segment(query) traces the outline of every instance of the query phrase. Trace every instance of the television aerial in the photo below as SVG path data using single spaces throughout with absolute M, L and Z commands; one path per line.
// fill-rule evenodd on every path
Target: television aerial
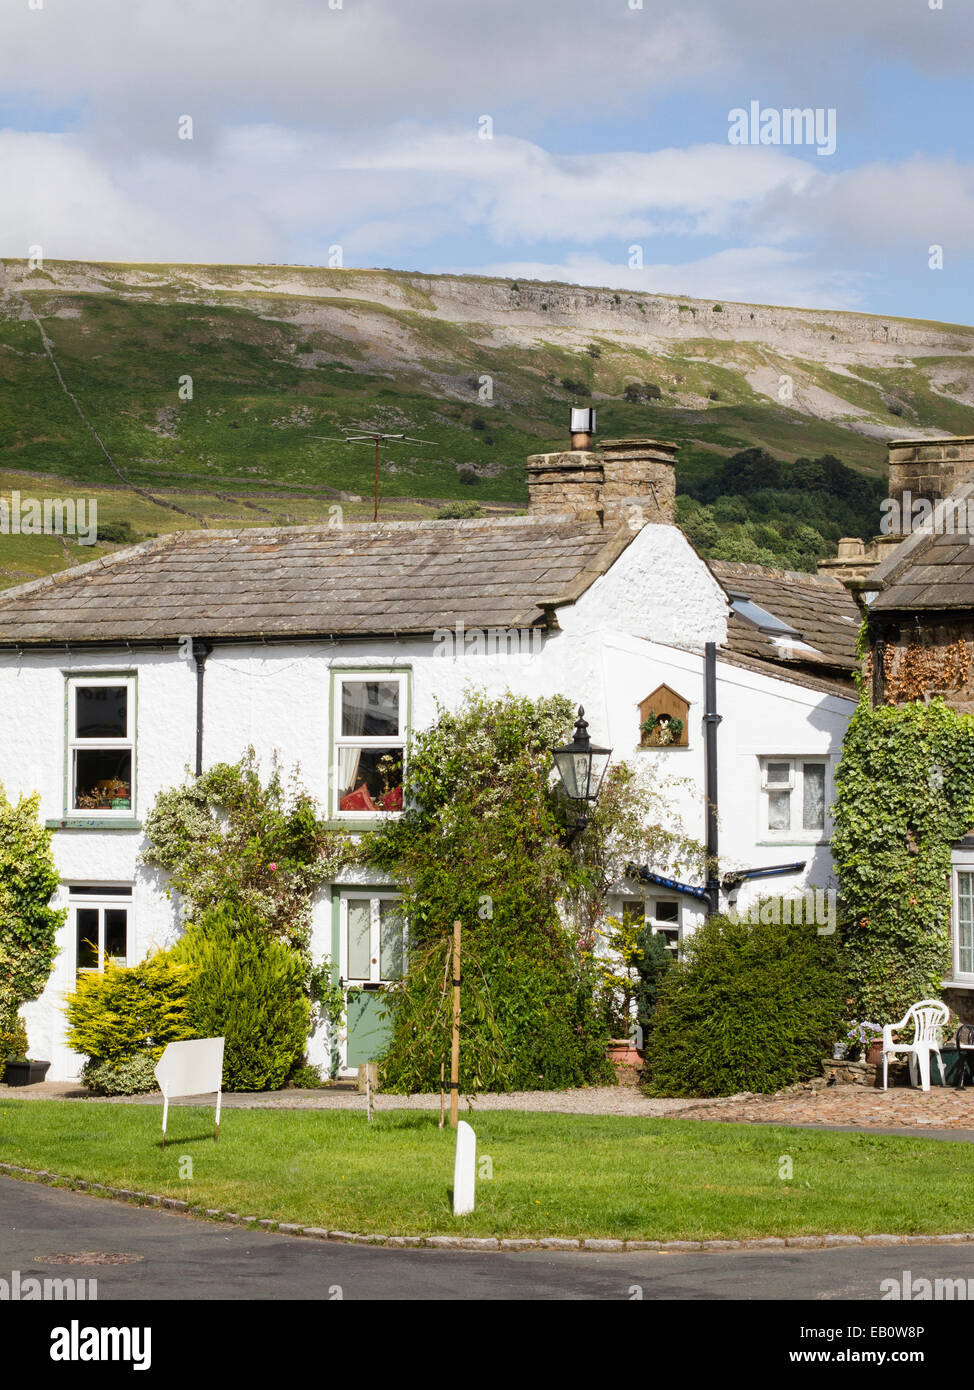
M 347 435 L 341 437 L 313 436 L 318 439 L 353 444 L 369 441 L 373 441 L 375 448 L 375 463 L 374 522 L 378 519 L 379 454 L 380 443 L 386 441 L 397 441 L 412 442 L 423 446 L 432 442 L 398 433 L 366 432 L 361 434 Z

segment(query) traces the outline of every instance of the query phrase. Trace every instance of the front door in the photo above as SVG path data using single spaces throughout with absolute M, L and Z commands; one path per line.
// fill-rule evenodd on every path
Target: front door
M 403 977 L 405 963 L 405 935 L 398 894 L 362 891 L 342 893 L 340 903 L 340 972 L 346 995 L 346 1069 L 354 1069 L 381 1056 L 391 1035 L 391 1020 L 383 1006 L 384 988 Z

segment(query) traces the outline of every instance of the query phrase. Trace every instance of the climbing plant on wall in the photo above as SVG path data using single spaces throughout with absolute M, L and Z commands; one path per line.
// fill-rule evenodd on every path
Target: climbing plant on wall
M 950 846 L 974 824 L 974 716 L 958 713 L 938 698 L 929 702 L 871 708 L 863 698 L 850 724 L 837 774 L 832 849 L 847 919 L 843 937 L 855 996 L 856 1016 L 883 1022 L 895 1020 L 920 998 L 939 995 L 942 981 L 950 972 Z

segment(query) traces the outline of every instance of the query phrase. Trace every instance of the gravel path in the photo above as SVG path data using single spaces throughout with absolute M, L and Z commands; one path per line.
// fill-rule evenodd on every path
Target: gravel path
M 769 1097 L 749 1094 L 711 1099 L 659 1099 L 647 1097 L 631 1085 L 565 1091 L 488 1094 L 472 1098 L 473 1113 L 500 1110 L 656 1118 L 669 1116 L 712 1121 L 850 1127 L 873 1129 L 892 1128 L 921 1132 L 932 1128 L 974 1131 L 974 1086 L 963 1091 L 935 1086 L 929 1093 L 903 1086 L 884 1091 L 858 1086 L 838 1086 L 815 1090 L 798 1090 Z M 290 1089 L 271 1093 L 230 1093 L 223 1096 L 224 1109 L 365 1110 L 365 1097 L 351 1085 L 338 1085 L 315 1090 Z M 11 1088 L 0 1086 L 0 1099 L 90 1099 L 82 1086 L 68 1083 L 43 1083 L 29 1087 Z M 375 1098 L 376 1111 L 439 1110 L 439 1094 L 402 1096 L 379 1093 Z M 161 1094 L 109 1098 L 108 1104 L 162 1106 Z M 212 1104 L 211 1097 L 177 1099 L 173 1105 Z M 461 1116 L 468 1113 L 466 1097 L 460 1097 Z

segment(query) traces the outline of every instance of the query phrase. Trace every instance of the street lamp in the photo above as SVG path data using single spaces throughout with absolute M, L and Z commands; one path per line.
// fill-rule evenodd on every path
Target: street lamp
M 554 761 L 566 794 L 578 807 L 572 826 L 573 833 L 583 829 L 588 823 L 587 807 L 598 799 L 612 750 L 591 745 L 583 707 L 579 707 L 572 743 L 552 749 Z

